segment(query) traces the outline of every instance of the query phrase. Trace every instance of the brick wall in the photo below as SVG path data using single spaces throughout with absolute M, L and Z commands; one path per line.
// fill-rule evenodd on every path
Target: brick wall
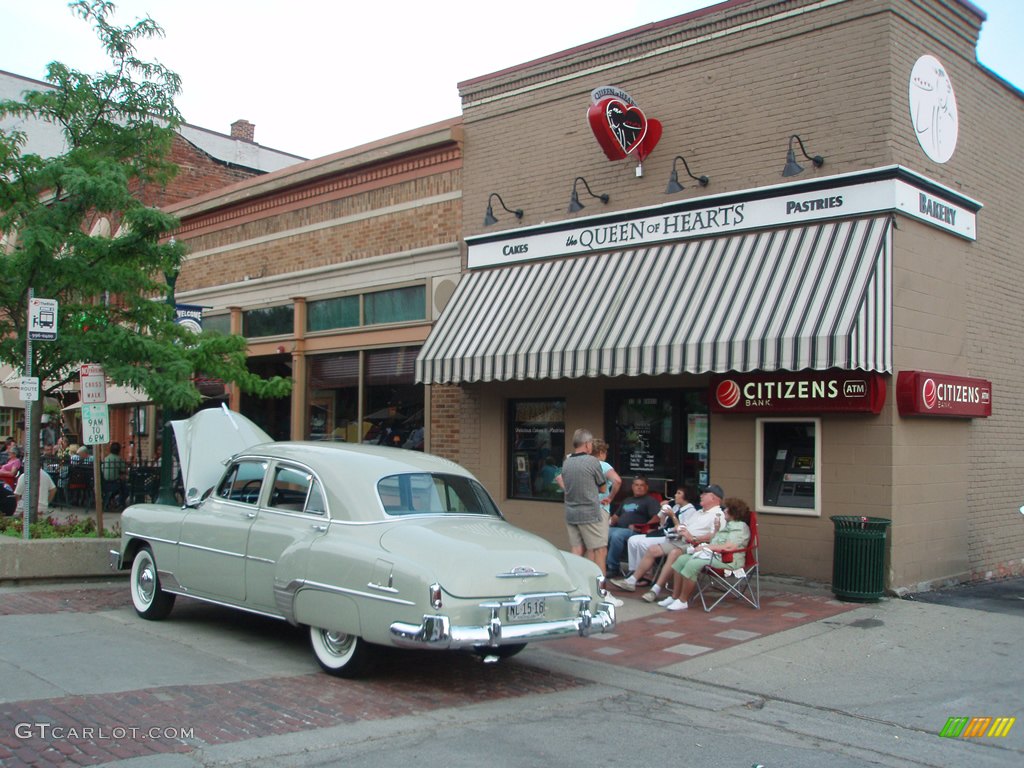
M 161 207 L 200 196 L 262 174 L 258 171 L 230 165 L 215 160 L 207 154 L 177 134 L 173 138 L 170 160 L 178 166 L 178 171 L 172 180 L 164 187 L 155 187 L 150 185 L 139 191 L 138 198 L 148 205 Z
M 898 164 L 982 202 L 976 242 L 965 241 L 898 216 L 894 238 L 894 370 L 925 369 L 992 379 L 995 399 L 992 418 L 944 422 L 900 419 L 891 400 L 870 428 L 829 417 L 825 439 L 828 512 L 819 520 L 773 518 L 765 555 L 775 570 L 810 559 L 805 569 L 827 578 L 831 559 L 829 514 L 893 515 L 891 581 L 906 584 L 1024 570 L 1024 526 L 1016 509 L 1023 500 L 1019 482 L 1024 472 L 1024 297 L 1024 268 L 1018 248 L 1024 183 L 1019 163 L 1024 111 L 1022 96 L 979 67 L 975 56 L 980 21 L 969 5 L 951 0 L 898 1 L 856 0 L 819 7 L 810 0 L 762 1 L 727 6 L 674 25 L 662 24 L 460 84 L 465 121 L 464 232 L 479 235 L 488 192 L 499 191 L 508 205 L 525 209 L 522 225 L 564 220 L 574 177 L 584 176 L 594 191 L 611 195 L 608 206 L 582 194 L 585 216 L 779 184 L 789 134 L 800 134 L 810 153 L 825 156 L 825 166 L 815 171 L 806 160 L 803 180 Z M 662 121 L 665 134 L 637 177 L 635 161 L 608 162 L 584 119 L 592 88 L 609 84 L 627 91 L 648 116 Z M 909 112 L 909 77 L 916 60 L 926 53 L 940 58 L 953 80 L 960 116 L 958 149 L 947 163 L 935 164 L 921 151 Z M 751 423 L 713 421 L 712 476 L 752 492 Z M 711 177 L 705 190 L 683 176 L 684 192 L 667 198 L 663 192 L 676 154 L 684 154 L 693 172 Z M 568 385 L 571 408 L 604 386 Z M 497 456 L 484 460 L 483 474 L 500 476 Z M 486 232 L 518 226 L 509 216 Z

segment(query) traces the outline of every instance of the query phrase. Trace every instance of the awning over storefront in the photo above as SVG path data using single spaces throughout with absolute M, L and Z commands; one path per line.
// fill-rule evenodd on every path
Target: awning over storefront
M 764 370 L 845 369 L 891 372 L 891 219 L 879 217 L 777 229 L 596 255 L 527 263 L 470 273 L 463 280 L 424 345 L 416 363 L 417 382 L 444 383 Z

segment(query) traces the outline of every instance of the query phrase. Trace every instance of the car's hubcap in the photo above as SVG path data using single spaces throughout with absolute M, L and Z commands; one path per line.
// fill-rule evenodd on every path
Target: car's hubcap
M 155 577 L 153 572 L 151 563 L 147 563 L 139 572 L 137 587 L 138 594 L 141 600 L 147 603 L 152 601 L 155 591 Z
M 344 655 L 349 651 L 354 639 L 349 634 L 340 632 L 324 632 L 323 637 L 324 643 L 327 649 L 334 655 Z

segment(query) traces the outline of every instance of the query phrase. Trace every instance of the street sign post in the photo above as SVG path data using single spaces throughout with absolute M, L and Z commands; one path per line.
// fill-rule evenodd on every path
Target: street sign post
M 32 297 L 29 302 L 28 329 L 28 340 L 57 340 L 57 330 L 58 304 L 57 300 L 37 298 Z
M 39 377 L 24 376 L 20 378 L 19 387 L 19 400 L 27 402 L 34 402 L 39 400 Z
M 104 370 L 100 364 L 83 363 L 80 367 L 81 400 L 82 404 L 101 404 L 106 403 L 106 382 Z
M 87 445 L 107 444 L 110 440 L 109 431 L 109 414 L 108 405 L 104 404 L 82 404 L 82 413 L 83 443 Z

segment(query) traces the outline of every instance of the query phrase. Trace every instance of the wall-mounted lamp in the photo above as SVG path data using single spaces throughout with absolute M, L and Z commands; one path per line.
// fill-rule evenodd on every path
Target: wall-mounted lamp
M 811 156 L 807 153 L 800 137 L 794 134 L 789 138 L 789 146 L 785 166 L 782 172 L 782 177 L 789 177 L 794 176 L 800 173 L 804 170 L 802 166 L 797 163 L 793 143 L 794 139 L 798 142 L 801 150 L 806 159 L 811 160 L 815 168 L 823 166 L 824 158 L 819 155 Z
M 665 194 L 673 194 L 684 190 L 684 187 L 680 184 L 676 165 L 677 161 L 682 161 L 687 174 L 691 178 L 697 181 L 703 187 L 709 185 L 709 178 L 703 175 L 699 176 L 695 176 L 689 169 L 687 162 L 683 156 L 675 156 L 669 181 L 666 189 Z
M 576 177 L 574 181 L 568 212 L 573 213 L 583 209 L 584 205 L 580 202 L 577 190 L 577 183 L 582 181 L 588 193 L 593 197 L 601 200 L 601 202 L 607 204 L 610 198 L 607 193 L 598 195 L 592 192 L 586 180 L 582 177 Z
M 513 210 L 507 207 L 498 193 L 491 193 L 489 197 L 483 224 L 485 226 L 490 226 L 497 223 L 498 221 L 494 214 L 491 202 L 496 197 L 502 208 L 506 211 L 513 214 L 518 219 L 522 219 L 524 214 L 523 209 L 517 209 Z

